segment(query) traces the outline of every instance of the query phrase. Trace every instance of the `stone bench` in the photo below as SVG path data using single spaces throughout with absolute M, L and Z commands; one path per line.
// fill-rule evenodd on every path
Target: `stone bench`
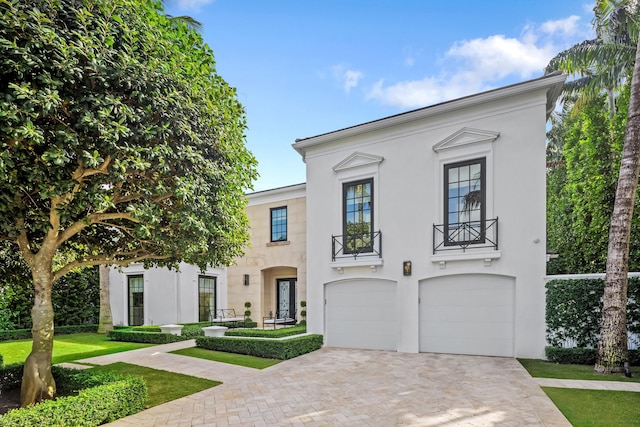
M 202 330 L 203 330 L 206 337 L 223 337 L 225 333 L 225 331 L 229 328 L 222 326 L 210 326 L 206 327 L 203 327 Z
M 183 325 L 170 324 L 168 325 L 164 325 L 160 326 L 161 332 L 163 333 L 167 333 L 179 336 L 181 336 L 181 331 L 183 327 Z

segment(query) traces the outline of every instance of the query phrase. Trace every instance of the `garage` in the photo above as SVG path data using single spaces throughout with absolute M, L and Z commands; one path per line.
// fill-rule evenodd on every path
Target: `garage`
M 478 355 L 514 357 L 515 278 L 493 275 L 456 275 L 429 279 L 420 282 L 420 352 L 427 352 Z
M 396 350 L 398 330 L 396 286 L 395 282 L 382 280 L 352 280 L 325 284 L 325 345 L 335 347 L 384 350 Z

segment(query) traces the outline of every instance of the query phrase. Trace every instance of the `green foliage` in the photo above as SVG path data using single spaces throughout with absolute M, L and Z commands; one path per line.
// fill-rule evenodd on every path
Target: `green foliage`
M 1 369 L 4 365 L 3 357 L 1 353 L 0 355 L 0 367 Z
M 604 290 L 604 279 L 571 279 L 563 280 L 557 279 L 549 281 L 546 285 L 546 313 L 545 317 L 547 326 L 546 333 L 547 342 L 555 347 L 562 347 L 565 342 L 575 342 L 575 347 L 586 347 L 595 348 L 597 344 L 602 316 L 602 298 Z M 627 325 L 629 331 L 636 334 L 640 333 L 640 277 L 630 277 L 628 283 Z
M 146 386 L 142 378 L 130 377 L 125 377 L 109 374 L 95 374 L 84 371 L 68 370 L 61 368 L 53 367 L 52 371 L 60 394 L 78 392 L 77 396 L 67 396 L 59 397 L 55 400 L 48 400 L 31 407 L 12 410 L 0 417 L 0 425 L 10 427 L 77 425 L 78 426 L 95 426 L 114 421 L 125 416 L 138 412 L 143 409 L 147 394 Z
M 55 327 L 54 332 L 54 336 L 80 333 L 96 333 L 98 325 L 92 324 L 88 324 L 86 325 L 81 325 L 59 326 Z M 5 341 L 28 339 L 32 339 L 32 333 L 31 329 L 16 329 L 12 330 L 0 330 L 0 342 Z
M 196 346 L 202 348 L 226 352 L 244 354 L 253 356 L 285 360 L 290 359 L 320 349 L 323 343 L 323 336 L 318 334 L 312 334 L 305 336 L 282 340 L 229 338 L 213 337 L 200 337 L 196 339 Z
M 545 347 L 545 357 L 551 362 L 563 364 L 595 365 L 597 350 L 593 348 L 586 348 L 576 347 L 572 348 L 552 347 Z
M 164 17 L 160 2 L 145 0 L 29 1 L 3 0 L 0 22 L 0 166 L 0 235 L 0 239 L 15 242 L 20 232 L 33 251 L 54 243 L 69 259 L 56 269 L 56 279 L 75 267 L 108 261 L 113 264 L 142 260 L 149 264 L 174 266 L 182 260 L 203 267 L 207 264 L 226 265 L 239 255 L 248 239 L 244 193 L 256 176 L 256 161 L 244 145 L 246 117 L 235 91 L 216 73 L 214 55 L 199 34 L 185 23 Z M 59 232 L 53 241 L 47 241 L 52 222 Z
M 547 225 L 548 249 L 560 256 L 547 264 L 548 274 L 583 273 L 605 272 L 610 221 L 612 215 L 626 123 L 629 89 L 628 84 L 618 98 L 618 109 L 611 121 L 603 107 L 605 100 L 601 97 L 566 112 L 548 136 L 553 143 L 562 147 L 560 156 L 556 153 L 547 175 Z M 640 216 L 633 219 L 629 267 L 632 272 L 640 269 Z
M 149 332 L 142 332 L 127 330 L 113 330 L 108 332 L 108 337 L 112 340 L 117 341 L 141 343 L 158 344 L 164 344 L 181 341 L 188 339 L 183 336 L 179 336 L 167 333 Z
M 277 338 L 289 336 L 306 333 L 306 326 L 295 326 L 291 327 L 276 329 L 243 329 L 229 330 L 225 332 L 225 336 L 255 337 L 272 338 Z

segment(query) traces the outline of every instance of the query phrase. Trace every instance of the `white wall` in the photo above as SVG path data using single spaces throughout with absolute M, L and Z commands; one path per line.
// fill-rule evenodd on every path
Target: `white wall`
M 341 280 L 374 278 L 397 282 L 397 303 L 399 307 L 398 351 L 415 352 L 419 351 L 419 284 L 421 280 L 451 275 L 490 274 L 515 278 L 516 330 L 515 357 L 542 357 L 545 343 L 544 335 L 545 211 L 545 128 L 549 87 L 556 89 L 564 79 L 556 78 L 543 84 L 537 81 L 476 96 L 296 142 L 294 146 L 303 156 L 307 165 L 307 254 L 308 330 L 313 333 L 324 333 L 325 284 Z M 443 224 L 443 165 L 460 160 L 487 157 L 487 218 L 499 217 L 499 250 L 484 249 L 433 255 L 432 250 L 432 224 Z M 331 236 L 342 234 L 342 183 L 366 177 L 374 177 L 374 229 L 382 231 L 383 259 L 331 262 Z M 455 135 L 465 127 L 500 136 L 483 140 L 472 132 Z M 412 276 L 402 276 L 403 260 L 412 260 Z M 353 158 L 354 153 L 364 154 Z
M 226 308 L 227 296 L 227 283 L 225 269 L 217 268 L 208 268 L 203 274 L 197 266 L 182 263 L 180 267 L 180 273 L 164 268 L 158 268 L 144 269 L 141 264 L 134 264 L 122 269 L 114 268 L 110 269 L 110 297 L 113 320 L 114 325 L 128 325 L 128 296 L 127 277 L 133 275 L 144 275 L 144 325 L 153 325 L 198 322 L 198 276 L 202 274 L 216 277 L 217 308 Z

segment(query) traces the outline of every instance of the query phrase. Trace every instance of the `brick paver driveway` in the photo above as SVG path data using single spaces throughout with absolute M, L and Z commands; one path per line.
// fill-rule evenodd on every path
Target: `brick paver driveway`
M 515 359 L 441 354 L 411 354 L 381 351 L 324 348 L 318 351 L 287 361 L 261 371 L 229 366 L 229 371 L 221 364 L 164 353 L 163 363 L 173 366 L 170 370 L 185 371 L 189 365 L 196 365 L 207 373 L 207 377 L 221 379 L 225 384 L 150 409 L 110 424 L 114 426 L 405 426 L 570 426 L 568 422 Z M 143 362 L 149 367 L 155 363 Z

